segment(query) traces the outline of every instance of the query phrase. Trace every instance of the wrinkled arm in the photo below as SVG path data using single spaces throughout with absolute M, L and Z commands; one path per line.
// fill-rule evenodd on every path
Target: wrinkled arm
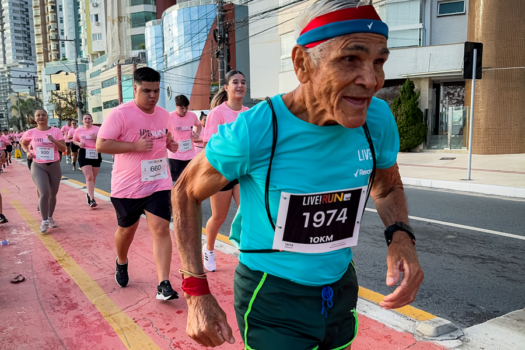
M 119 154 L 131 152 L 136 152 L 136 143 L 132 142 L 127 142 L 111 140 L 106 139 L 98 137 L 96 141 L 96 150 L 98 153 L 111 154 Z M 79 145 L 76 142 L 74 143 Z
M 386 309 L 397 308 L 402 307 L 411 303 L 415 300 L 418 290 L 424 278 L 424 274 L 420 266 L 415 248 L 411 238 L 405 231 L 398 231 L 394 233 L 392 242 L 388 248 L 387 263 L 388 268 L 386 282 L 387 286 L 394 286 L 398 283 L 401 273 L 403 273 L 403 277 L 398 287 L 390 294 L 386 296 L 380 305 Z M 397 221 L 403 222 L 408 224 L 408 211 L 399 169 L 396 162 L 391 168 L 385 169 L 377 169 L 375 182 L 371 192 L 371 195 L 374 201 L 379 215 L 386 227 L 392 225 Z

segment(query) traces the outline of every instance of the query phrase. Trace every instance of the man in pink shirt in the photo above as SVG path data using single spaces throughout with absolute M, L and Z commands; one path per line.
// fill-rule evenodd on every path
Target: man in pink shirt
M 160 91 L 160 74 L 151 68 L 145 67 L 134 71 L 134 100 L 119 106 L 111 111 L 104 121 L 99 131 L 96 143 L 96 152 L 115 155 L 111 183 L 111 200 L 117 214 L 118 226 L 115 236 L 117 255 L 115 280 L 120 287 L 126 287 L 129 281 L 128 270 L 128 252 L 139 223 L 141 215 L 145 214 L 149 228 L 153 238 L 153 251 L 157 269 L 159 284 L 157 288 L 157 299 L 164 300 L 178 299 L 178 294 L 173 289 L 169 281 L 170 266 L 172 253 L 172 245 L 169 228 L 171 217 L 171 192 L 172 182 L 167 163 L 167 150 L 176 153 L 179 145 L 168 131 L 169 113 L 161 107 L 156 106 Z
M 175 96 L 176 110 L 170 114 L 169 131 L 172 133 L 174 140 L 178 142 L 179 147 L 177 153 L 168 152 L 169 162 L 172 180 L 175 183 L 186 167 L 196 154 L 196 150 L 194 140 L 198 139 L 202 130 L 202 126 L 196 114 L 188 110 L 189 102 L 188 98 L 184 95 Z M 196 127 L 197 131 L 194 131 L 194 127 Z
M 69 132 L 72 128 L 71 123 L 72 125 L 72 119 L 67 119 L 66 124 L 67 125 L 62 126 L 61 130 L 63 135 L 66 140 L 66 151 L 67 155 L 66 158 L 66 164 L 69 164 L 71 160 L 71 140 L 70 142 L 67 138 Z

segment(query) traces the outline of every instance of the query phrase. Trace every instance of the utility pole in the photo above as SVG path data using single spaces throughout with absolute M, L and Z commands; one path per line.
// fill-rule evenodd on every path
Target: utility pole
M 225 47 L 226 49 L 225 41 L 224 18 L 224 4 L 223 0 L 217 0 L 217 25 L 218 33 L 217 31 L 218 53 L 218 60 L 219 82 L 220 88 L 226 84 L 225 80 L 226 70 Z
M 16 92 L 17 96 L 17 105 L 19 117 L 20 130 L 23 130 L 22 113 L 20 109 L 20 105 L 19 103 L 20 101 L 19 92 Z
M 74 40 L 63 39 L 59 39 L 59 41 L 64 41 L 73 42 L 75 46 L 75 65 L 76 87 L 76 94 L 77 104 L 76 102 L 77 112 L 78 124 L 80 125 L 82 124 L 82 120 L 83 110 L 84 105 L 81 98 L 79 70 L 78 63 L 78 58 L 77 53 L 76 55 L 78 45 L 76 36 Z

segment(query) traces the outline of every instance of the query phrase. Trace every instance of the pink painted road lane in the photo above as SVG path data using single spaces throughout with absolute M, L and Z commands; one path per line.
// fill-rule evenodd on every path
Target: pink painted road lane
M 117 223 L 111 203 L 100 201 L 95 211 L 85 204 L 85 192 L 61 183 L 56 211 L 54 215 L 58 228 L 49 230 L 49 236 L 43 238 L 34 232 L 41 220 L 36 208 L 37 204 L 34 186 L 26 165 L 14 163 L 0 177 L 0 187 L 3 199 L 3 211 L 10 223 L 0 226 L 0 240 L 10 239 L 10 246 L 0 246 L 0 349 L 100 349 L 205 349 L 185 335 L 187 307 L 182 295 L 180 300 L 161 302 L 155 299 L 157 280 L 152 250 L 152 240 L 143 218 L 130 251 L 129 261 L 130 283 L 127 288 L 119 288 L 114 280 L 115 254 L 113 236 Z M 443 349 L 430 343 L 416 342 L 411 334 L 397 332 L 380 323 L 360 315 L 360 331 L 352 349 Z M 225 344 L 217 349 L 244 349 L 236 322 L 233 307 L 233 277 L 237 259 L 217 251 L 218 271 L 209 275 L 212 292 L 226 312 L 236 340 L 236 345 Z M 180 261 L 174 247 L 170 279 L 174 288 L 180 292 L 181 279 L 177 272 L 180 267 Z M 9 283 L 10 279 L 20 273 L 27 279 L 18 284 Z

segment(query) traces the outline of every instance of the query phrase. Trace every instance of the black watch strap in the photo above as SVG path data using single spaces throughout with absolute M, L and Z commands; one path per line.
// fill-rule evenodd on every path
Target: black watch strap
M 390 245 L 393 239 L 393 234 L 398 231 L 403 231 L 407 233 L 411 238 L 415 246 L 416 240 L 416 239 L 412 229 L 408 224 L 401 222 L 395 222 L 395 224 L 388 227 L 386 229 L 384 232 L 386 241 L 388 246 Z

